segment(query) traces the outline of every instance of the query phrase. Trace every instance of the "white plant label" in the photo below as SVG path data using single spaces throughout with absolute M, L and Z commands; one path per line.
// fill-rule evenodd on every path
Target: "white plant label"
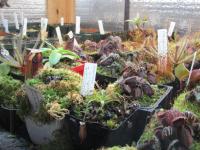
M 102 20 L 98 20 L 99 30 L 101 35 L 104 35 L 105 33 L 103 25 L 103 21 Z
M 61 33 L 60 27 L 56 27 L 56 31 L 59 42 L 60 45 L 63 45 L 63 39 Z
M 74 33 L 79 34 L 80 34 L 80 23 L 81 19 L 80 16 L 76 16 L 76 32 Z
M 187 85 L 188 86 L 190 82 L 191 76 L 194 66 L 195 60 L 196 60 L 197 52 L 195 52 L 194 55 L 191 67 L 189 75 L 187 82 L 186 86 Z
M 6 33 L 9 33 L 8 22 L 8 20 L 6 19 L 3 20 L 3 25 Z
M 166 56 L 168 51 L 168 42 L 167 29 L 161 29 L 157 31 L 158 33 L 158 55 L 162 56 Z
M 1 18 L 2 24 L 3 26 L 3 22 L 5 18 L 4 17 L 4 13 L 1 13 Z
M 23 25 L 24 21 L 24 14 L 25 13 L 21 12 L 21 25 Z
M 15 27 L 18 31 L 20 29 L 19 26 L 18 18 L 17 13 L 14 13 L 13 15 L 14 17 Z
M 0 51 L 1 55 L 2 55 L 6 57 L 10 55 L 8 50 L 4 49 L 1 49 L 1 53 Z
M 75 37 L 74 39 L 74 47 L 72 48 L 81 48 L 76 39 Z
M 27 18 L 24 18 L 23 27 L 23 36 L 26 36 L 27 32 L 27 25 L 28 21 Z
M 62 16 L 60 21 L 62 22 L 60 22 L 62 27 L 63 25 L 64 27 L 64 16 L 63 18 Z
M 41 18 L 41 30 L 42 32 L 46 32 L 48 23 L 48 19 L 46 18 Z
M 85 96 L 90 95 L 92 95 L 94 90 L 95 80 L 96 78 L 97 64 L 91 63 L 85 63 L 84 69 L 83 82 L 82 81 L 81 95 Z
M 74 36 L 73 32 L 71 30 L 68 34 L 68 35 L 71 40 Z
M 140 15 L 137 11 L 136 18 L 140 18 Z
M 174 31 L 174 30 L 176 23 L 177 22 L 172 22 L 171 21 L 170 26 L 168 30 L 168 36 L 171 37 Z

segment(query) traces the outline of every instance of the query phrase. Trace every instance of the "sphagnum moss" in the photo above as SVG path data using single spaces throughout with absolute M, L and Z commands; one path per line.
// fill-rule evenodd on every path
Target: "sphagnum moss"
M 81 95 L 77 94 L 80 90 L 81 86 L 81 80 L 82 80 L 81 76 L 69 70 L 65 69 L 55 69 L 51 68 L 53 69 L 45 69 L 43 70 L 33 79 L 28 80 L 27 83 L 28 85 L 32 86 L 40 91 L 43 97 L 43 99 L 41 107 L 39 112 L 34 114 L 32 114 L 38 121 L 45 122 L 51 121 L 54 117 L 55 115 L 52 114 L 55 110 L 52 111 L 53 106 L 55 106 L 55 103 L 58 109 L 61 112 L 59 113 L 68 112 L 67 110 L 74 101 L 83 101 L 83 99 L 79 97 L 81 97 Z M 70 94 L 70 93 L 74 93 L 75 94 Z

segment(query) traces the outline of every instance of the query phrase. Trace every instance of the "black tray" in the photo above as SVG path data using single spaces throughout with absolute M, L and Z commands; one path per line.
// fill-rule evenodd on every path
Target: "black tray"
M 164 84 L 165 85 L 173 87 L 172 94 L 171 93 L 172 99 L 172 105 L 170 106 L 173 106 L 175 98 L 177 97 L 180 92 L 182 92 L 182 90 L 180 88 L 180 81 L 177 79 L 174 80 L 174 81 Z
M 83 143 L 81 143 L 79 136 L 79 131 L 80 123 L 78 123 L 82 120 L 77 119 L 72 116 L 67 116 L 65 119 L 65 123 L 68 127 L 70 136 L 75 150 L 85 150 L 96 149 L 102 146 L 112 147 L 113 146 L 117 145 L 124 146 L 128 144 L 131 145 L 133 141 L 137 141 L 142 134 L 146 124 L 148 120 L 148 116 L 150 116 L 151 112 L 151 111 L 140 109 L 138 109 L 124 121 L 119 128 L 112 130 L 111 130 L 100 125 L 101 124 L 87 122 L 86 124 L 87 130 L 87 136 Z
M 107 38 L 110 34 L 110 33 L 102 35 L 98 32 L 94 32 L 96 33 L 84 33 L 76 34 L 75 36 L 79 43 L 80 42 L 81 43 L 85 41 L 85 40 L 89 40 L 93 41 L 98 42 L 101 40 L 103 40 Z
M 165 88 L 166 90 L 166 91 L 155 104 L 150 107 L 143 107 L 146 108 L 154 110 L 161 108 L 168 109 L 170 109 L 173 103 L 173 98 L 172 96 L 173 92 L 173 88 L 172 86 L 162 85 L 157 86 L 160 88 Z
M 4 129 L 13 133 L 22 125 L 23 125 L 23 123 L 17 114 L 17 109 L 11 109 L 1 106 L 0 109 L 0 126 L 4 128 Z
M 79 133 L 80 121 L 82 121 L 78 119 L 73 116 L 66 116 L 65 121 L 65 125 L 68 127 L 70 136 L 74 145 L 75 149 L 80 150 L 78 149 L 86 150 L 95 149 L 99 147 L 104 146 L 110 147 L 118 145 L 120 146 L 131 145 L 133 141 L 137 142 L 142 134 L 146 125 L 148 122 L 151 116 L 157 108 L 160 108 L 164 106 L 169 104 L 171 99 L 171 92 L 173 88 L 168 86 L 159 86 L 162 88 L 166 88 L 166 91 L 164 95 L 160 97 L 160 98 L 153 106 L 149 107 L 142 107 L 137 109 L 126 119 L 123 122 L 119 127 L 119 128 L 111 130 L 97 123 L 87 122 L 86 123 L 87 132 L 87 136 L 83 143 L 82 144 L 79 137 Z

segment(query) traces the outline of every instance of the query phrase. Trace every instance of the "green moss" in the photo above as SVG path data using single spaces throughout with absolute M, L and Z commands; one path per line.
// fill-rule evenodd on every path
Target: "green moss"
M 81 63 L 68 60 L 69 61 L 64 61 L 60 62 L 53 67 L 57 69 L 63 68 L 68 69 L 69 69 L 73 67 L 75 67 L 81 65 Z
M 101 66 L 97 67 L 97 73 L 98 73 L 105 76 L 112 77 L 112 74 L 110 70 L 106 69 L 103 67 L 99 67 Z
M 97 54 L 97 50 L 83 50 L 83 53 L 87 55 L 93 55 Z
M 111 120 L 111 119 L 107 121 L 106 124 L 109 128 L 113 129 L 118 127 L 119 125 L 115 120 Z
M 41 84 L 43 82 L 39 79 L 37 78 L 33 78 L 35 79 L 27 80 L 27 84 L 31 86 L 38 85 L 36 84 Z
M 145 143 L 145 141 L 149 141 L 149 140 L 153 139 L 154 135 L 154 130 L 158 125 L 158 119 L 157 121 L 155 114 L 151 119 L 150 121 L 145 128 L 145 129 L 141 137 L 140 138 L 139 142 L 141 143 Z
M 24 89 L 21 88 L 17 93 L 17 98 L 16 96 L 18 105 L 19 108 L 17 112 L 20 117 L 25 118 L 23 117 L 29 115 L 29 113 L 31 108 L 30 106 L 28 97 Z
M 72 103 L 73 103 L 78 99 L 82 100 L 82 98 L 80 94 L 78 94 L 80 90 L 81 86 L 81 76 L 69 70 L 65 69 L 44 69 L 33 79 L 27 80 L 26 84 L 32 86 L 40 91 L 43 97 L 43 99 L 39 112 L 31 114 L 37 120 L 45 123 L 52 120 L 53 119 L 51 115 L 52 109 L 54 109 L 53 112 L 56 111 L 60 111 L 62 114 L 62 109 L 68 109 Z M 28 114 L 24 112 L 25 113 L 24 115 Z M 58 106 L 59 108 L 56 107 Z
M 120 76 L 121 72 L 124 68 L 122 67 L 125 67 L 117 62 L 113 62 L 112 64 L 113 65 L 109 67 L 108 65 L 108 67 L 98 66 L 97 69 L 97 73 L 101 74 L 102 75 L 114 78 L 118 78 Z
M 0 100 L 1 100 L 0 104 L 9 108 L 17 108 L 17 104 L 16 95 L 17 91 L 21 88 L 21 84 L 22 85 L 20 81 L 16 80 L 9 76 L 0 76 Z
M 111 148 L 103 148 L 98 150 L 138 150 L 134 147 L 129 146 L 123 147 L 115 146 Z
M 191 150 L 200 150 L 200 142 L 198 141 L 194 141 L 190 149 Z
M 145 107 L 149 107 L 154 105 L 161 97 L 166 91 L 166 88 L 160 88 L 156 85 L 151 85 L 151 87 L 152 87 L 154 91 L 154 95 L 150 97 L 144 94 L 144 96 L 142 98 L 138 99 L 138 103 L 142 106 Z
M 190 111 L 194 112 L 200 119 L 200 113 L 199 108 L 200 110 L 200 105 L 199 105 L 196 103 L 190 102 L 185 100 L 185 95 L 186 97 L 187 92 L 183 92 L 185 93 L 180 94 L 175 101 L 174 105 L 174 109 L 175 108 L 182 112 L 186 111 Z

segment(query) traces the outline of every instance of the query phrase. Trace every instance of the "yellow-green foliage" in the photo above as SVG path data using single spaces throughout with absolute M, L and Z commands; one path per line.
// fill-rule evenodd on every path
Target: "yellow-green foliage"
M 123 147 L 113 146 L 115 147 L 109 148 L 103 148 L 98 150 L 138 150 L 134 147 L 129 146 Z
M 154 91 L 154 95 L 150 97 L 145 94 L 144 95 L 144 96 L 139 99 L 138 98 L 138 102 L 142 105 L 140 106 L 146 107 L 151 106 L 157 102 L 166 91 L 166 88 L 160 88 L 156 85 L 151 85 L 151 87 L 152 87 Z
M 174 108 L 182 112 L 187 111 L 191 111 L 197 115 L 199 118 L 200 116 L 200 110 L 199 112 L 200 108 L 200 105 L 194 102 L 190 102 L 185 100 L 185 95 L 186 97 L 187 92 L 183 92 L 185 93 L 180 94 L 176 100 L 175 101 Z
M 83 98 L 82 97 L 79 93 L 81 88 L 81 83 L 82 77 L 78 74 L 66 69 L 56 69 L 50 68 L 52 69 L 44 69 L 33 79 L 27 80 L 27 84 L 34 87 L 40 91 L 43 97 L 43 102 L 41 107 L 39 113 L 35 114 L 32 114 L 40 121 L 46 122 L 50 119 L 49 115 L 54 116 L 51 112 L 56 113 L 55 115 L 62 113 L 63 111 L 67 112 L 67 110 L 71 104 L 79 104 L 83 102 Z M 57 80 L 51 80 L 47 82 L 47 81 L 49 77 L 53 77 L 60 78 Z M 56 112 L 56 111 L 60 111 L 61 112 Z
M 95 90 L 93 94 L 94 95 L 86 96 L 86 100 L 87 102 L 94 101 L 99 102 L 104 105 L 106 103 L 113 101 L 118 101 L 120 97 L 120 92 L 121 94 L 120 88 L 118 84 L 111 84 L 105 89 L 107 90 Z
M 16 80 L 9 76 L 5 75 L 6 76 L 0 75 L 0 100 L 1 100 L 0 104 L 6 106 L 6 107 L 15 108 L 17 107 L 16 94 L 17 91 L 21 88 L 21 84 L 20 81 Z

